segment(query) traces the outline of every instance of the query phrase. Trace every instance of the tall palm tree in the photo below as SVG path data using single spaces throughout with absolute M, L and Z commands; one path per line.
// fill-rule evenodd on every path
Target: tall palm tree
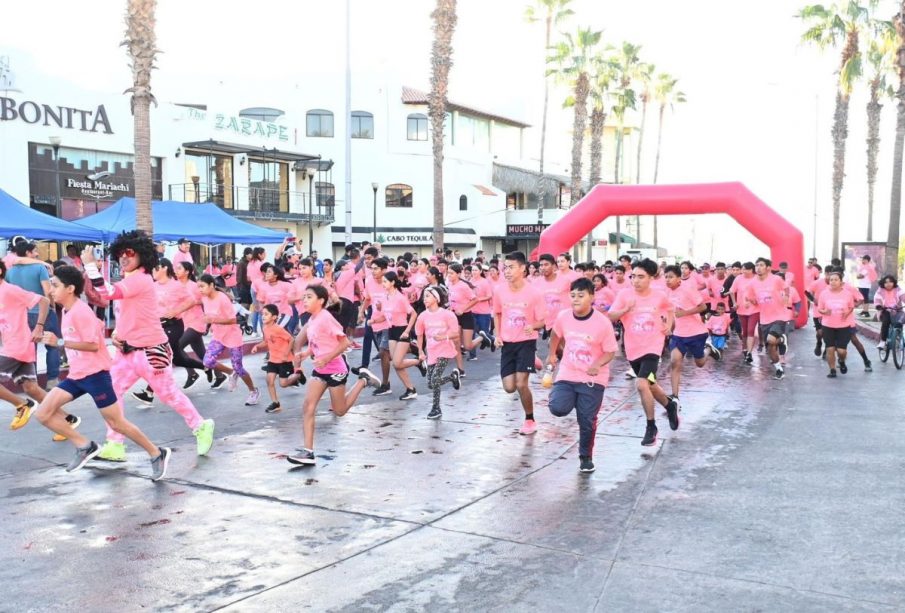
M 905 150 L 905 0 L 900 0 L 899 12 L 895 16 L 893 20 L 896 36 L 896 42 L 895 67 L 898 79 L 898 86 L 895 92 L 897 102 L 896 131 L 894 143 L 894 154 L 890 208 L 890 215 L 886 251 L 885 265 L 888 274 L 895 274 L 899 267 L 898 258 L 903 169 L 903 150 Z
M 443 248 L 444 240 L 443 147 L 444 143 L 443 134 L 448 98 L 448 86 L 449 74 L 452 63 L 452 37 L 457 23 L 456 0 L 437 0 L 435 9 L 432 13 L 434 36 L 431 59 L 431 89 L 428 100 L 429 116 L 431 124 L 433 161 L 433 241 L 435 249 Z
M 614 57 L 615 87 L 612 93 L 612 113 L 616 120 L 616 149 L 614 159 L 614 184 L 622 183 L 620 175 L 624 134 L 624 120 L 626 111 L 635 108 L 637 96 L 634 86 L 635 79 L 641 71 L 642 63 L 639 56 L 641 47 L 624 41 Z M 616 215 L 616 249 L 618 254 L 621 247 L 621 217 Z
M 581 182 L 582 154 L 584 134 L 587 124 L 587 100 L 590 90 L 590 75 L 594 69 L 594 63 L 597 56 L 597 47 L 602 37 L 602 32 L 586 28 L 579 28 L 574 37 L 569 32 L 563 35 L 563 40 L 553 47 L 553 53 L 547 61 L 554 66 L 548 70 L 548 75 L 554 75 L 571 86 L 572 92 L 567 101 L 574 109 L 571 179 L 571 201 L 573 205 L 582 197 Z
M 868 8 L 854 0 L 843 0 L 828 6 L 817 4 L 804 7 L 798 15 L 809 26 L 802 36 L 803 42 L 813 43 L 821 49 L 836 48 L 841 45 L 841 49 L 832 134 L 834 154 L 832 180 L 833 222 L 832 257 L 839 258 L 839 224 L 842 192 L 845 173 L 845 156 L 850 95 L 854 84 L 860 76 L 862 60 L 859 45 L 860 32 L 870 25 L 870 14 Z M 876 0 L 868 0 L 868 6 L 876 6 Z
M 615 75 L 614 62 L 611 54 L 602 54 L 595 63 L 595 71 L 590 80 L 590 86 L 589 97 L 591 102 L 590 125 L 590 163 L 589 182 L 591 187 L 597 185 L 602 179 L 603 136 L 608 110 L 607 104 L 610 94 L 610 89 Z M 587 261 L 592 260 L 592 235 L 590 232 L 587 239 Z
M 131 64 L 134 85 L 124 93 L 131 93 L 131 107 L 134 125 L 134 162 L 133 166 L 136 204 L 136 227 L 153 235 L 153 225 L 151 208 L 152 186 L 150 151 L 150 103 L 156 104 L 156 100 L 151 92 L 151 72 L 155 67 L 155 61 L 157 53 L 155 26 L 156 0 L 127 0 L 127 8 L 125 16 L 126 29 L 125 38 L 121 45 L 126 47 Z
M 573 0 L 535 0 L 534 4 L 526 7 L 525 17 L 528 22 L 534 23 L 543 19 L 545 27 L 545 50 L 550 49 L 551 43 L 552 27 L 560 23 L 575 12 L 566 7 Z M 545 183 L 543 175 L 544 171 L 546 131 L 549 101 L 549 80 L 547 76 L 545 66 L 544 83 L 544 97 L 541 134 L 539 168 L 539 176 L 537 184 L 538 206 L 538 225 L 543 224 L 543 214 L 545 199 Z
M 866 56 L 870 69 L 870 76 L 868 81 L 869 99 L 866 107 L 868 124 L 867 149 L 868 213 L 866 240 L 873 241 L 874 188 L 878 169 L 878 156 L 880 141 L 880 123 L 882 107 L 881 99 L 892 96 L 892 89 L 886 80 L 893 73 L 894 56 L 896 44 L 895 35 L 891 22 L 881 21 L 876 24 L 876 31 L 869 41 Z
M 666 108 L 672 110 L 675 104 L 687 102 L 685 94 L 677 89 L 678 79 L 667 73 L 659 73 L 656 78 L 654 88 L 654 100 L 659 104 L 658 115 L 658 129 L 655 159 L 652 183 L 657 184 L 661 154 L 662 136 Z M 655 250 L 659 248 L 658 239 L 658 216 L 653 217 L 653 242 Z
M 641 113 L 641 118 L 636 155 L 636 184 L 641 184 L 641 164 L 643 137 L 645 132 L 647 111 L 649 103 L 651 102 L 653 95 L 653 79 L 655 70 L 655 66 L 650 63 L 644 63 L 639 68 L 637 76 L 637 82 L 640 89 Z

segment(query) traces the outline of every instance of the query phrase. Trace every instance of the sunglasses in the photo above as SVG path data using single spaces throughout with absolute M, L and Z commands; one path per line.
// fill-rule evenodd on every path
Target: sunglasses
M 135 250 L 130 248 L 126 248 L 117 256 L 119 260 L 120 259 L 124 257 L 131 258 L 136 256 L 136 254 Z

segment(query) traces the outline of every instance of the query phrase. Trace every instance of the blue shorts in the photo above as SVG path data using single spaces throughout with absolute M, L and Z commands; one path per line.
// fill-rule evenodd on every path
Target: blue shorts
M 669 347 L 670 352 L 676 349 L 680 351 L 683 356 L 691 355 L 694 359 L 701 359 L 705 357 L 705 349 L 708 338 L 708 333 L 701 334 L 689 337 L 679 337 L 674 335 L 670 337 Z
M 75 400 L 85 394 L 87 394 L 91 396 L 97 408 L 102 409 L 108 408 L 117 402 L 117 398 L 113 388 L 111 376 L 109 371 L 102 371 L 80 379 L 72 379 L 68 378 L 60 382 L 57 387 L 70 394 Z

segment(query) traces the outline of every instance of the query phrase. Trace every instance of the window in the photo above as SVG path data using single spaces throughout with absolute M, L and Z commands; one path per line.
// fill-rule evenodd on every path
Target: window
M 411 141 L 428 141 L 428 119 L 426 115 L 419 113 L 410 114 L 407 119 L 407 139 Z
M 318 208 L 323 207 L 331 207 L 335 206 L 335 186 L 331 183 L 319 181 L 315 183 L 316 201 Z
M 465 195 L 461 195 L 459 199 L 459 210 L 462 211 L 467 211 L 467 196 Z
M 289 212 L 288 191 L 288 164 L 281 162 L 275 162 L 271 160 L 248 158 L 248 182 L 249 210 L 276 212 Z
M 306 116 L 306 135 L 310 137 L 334 137 L 334 117 L 332 112 L 321 109 L 316 109 L 308 112 Z
M 374 138 L 373 114 L 363 111 L 353 111 L 351 114 L 351 138 L 372 139 Z
M 182 195 L 186 202 L 213 202 L 222 208 L 233 209 L 233 157 L 204 151 L 186 150 L 184 155 L 185 175 L 190 183 L 185 183 Z
M 385 205 L 388 207 L 402 207 L 411 208 L 413 205 L 413 191 L 411 185 L 401 184 L 393 184 L 386 187 L 385 194 Z

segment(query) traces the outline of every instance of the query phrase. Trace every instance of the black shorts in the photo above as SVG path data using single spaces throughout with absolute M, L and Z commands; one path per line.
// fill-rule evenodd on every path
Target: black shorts
M 659 365 L 660 357 L 653 354 L 646 354 L 636 359 L 629 362 L 632 370 L 638 378 L 646 379 L 652 383 L 658 382 L 656 376 Z
M 287 378 L 294 373 L 294 367 L 292 362 L 283 362 L 281 363 L 267 362 L 263 368 L 264 372 L 276 374 L 281 378 Z
M 330 374 L 325 374 L 314 370 L 311 375 L 323 381 L 329 387 L 336 387 L 345 386 L 348 379 L 349 372 Z
M 845 350 L 850 342 L 852 337 L 852 333 L 851 328 L 831 328 L 823 325 L 822 329 L 823 341 L 826 347 L 836 347 L 834 348 Z
M 457 315 L 457 319 L 461 330 L 474 330 L 475 328 L 474 318 L 472 312 L 468 312 L 461 315 Z
M 776 337 L 779 338 L 786 334 L 787 328 L 787 322 L 783 321 L 777 321 L 767 324 L 759 324 L 759 330 L 762 342 L 766 342 L 767 336 L 771 334 Z
M 405 330 L 407 326 L 394 326 L 389 329 L 389 340 L 395 342 L 402 342 L 401 335 Z
M 500 353 L 500 375 L 503 378 L 516 373 L 532 373 L 536 372 L 535 366 L 536 350 L 536 340 L 528 340 L 524 341 L 511 343 L 504 343 Z

